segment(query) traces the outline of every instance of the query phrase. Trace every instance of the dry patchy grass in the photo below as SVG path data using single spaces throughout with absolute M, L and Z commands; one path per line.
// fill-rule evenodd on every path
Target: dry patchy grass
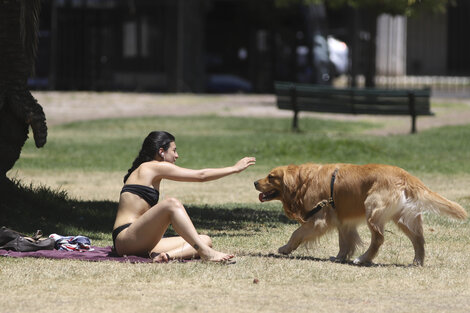
M 310 247 L 302 247 L 289 256 L 281 256 L 276 253 L 277 248 L 286 242 L 296 225 L 280 224 L 270 227 L 262 225 L 252 230 L 212 231 L 211 235 L 217 248 L 236 253 L 238 262 L 233 265 L 210 264 L 198 261 L 183 263 L 157 264 L 134 264 L 107 262 L 89 262 L 58 260 L 0 258 L 0 287 L 2 291 L 2 312 L 137 312 L 295 312 L 375 312 L 379 309 L 384 312 L 468 312 L 470 308 L 470 275 L 468 222 L 455 222 L 432 215 L 425 215 L 425 230 L 427 258 L 424 267 L 407 266 L 413 259 L 413 250 L 410 242 L 394 225 L 386 227 L 386 239 L 374 266 L 364 267 L 329 262 L 329 257 L 336 254 L 338 245 L 335 232 L 326 236 Z M 366 227 L 361 227 L 360 233 L 365 242 L 369 243 L 369 234 Z M 470 203 L 470 198 L 463 197 L 460 202 L 467 208 Z
M 393 228 L 389 229 L 384 247 L 376 261 L 380 265 L 369 267 L 360 267 L 329 262 L 328 258 L 337 251 L 336 235 L 326 236 L 320 243 L 309 249 L 302 248 L 289 257 L 283 257 L 273 253 L 283 243 L 296 226 L 288 225 L 247 234 L 227 233 L 214 237 L 216 245 L 237 253 L 237 264 L 227 266 L 199 262 L 160 264 L 124 264 L 108 262 L 97 263 L 33 259 L 0 258 L 0 274 L 3 300 L 2 312 L 100 312 L 104 311 L 123 312 L 216 312 L 220 311 L 237 312 L 309 312 L 313 310 L 317 312 L 377 312 L 379 307 L 384 312 L 467 312 L 470 308 L 470 285 L 467 241 L 459 239 L 467 229 L 460 224 L 441 226 L 432 222 L 433 231 L 426 230 L 428 258 L 425 268 L 404 266 L 413 259 L 411 244 Z M 367 234 L 363 228 L 360 232 L 366 240 Z
M 426 258 L 424 267 L 407 266 L 413 260 L 413 251 L 410 241 L 391 223 L 386 230 L 386 240 L 376 260 L 376 266 L 362 267 L 330 262 L 329 257 L 338 253 L 337 233 L 331 233 L 311 247 L 303 247 L 286 258 L 276 253 L 277 248 L 286 242 L 296 225 L 279 223 L 273 226 L 259 225 L 239 230 L 209 231 L 217 249 L 237 254 L 237 263 L 229 266 L 199 262 L 160 264 L 125 264 L 109 262 L 98 263 L 54 260 L 0 258 L 0 287 L 3 291 L 1 312 L 131 312 L 291 312 L 376 312 L 380 309 L 384 312 L 470 312 L 470 275 L 468 222 L 456 222 L 432 215 L 425 215 Z M 205 184 L 163 182 L 162 189 L 164 196 L 176 196 L 187 204 L 252 203 L 257 202 L 257 193 L 249 182 L 264 175 L 264 170 L 254 167 L 243 173 Z M 72 197 L 88 200 L 117 200 L 117 194 L 121 186 L 122 173 L 46 172 L 25 170 L 12 174 L 27 183 L 32 182 L 66 190 Z M 470 204 L 468 190 L 470 175 L 451 176 L 425 174 L 420 177 L 432 189 L 468 208 Z M 369 232 L 362 226 L 360 233 L 365 243 L 369 244 Z M 99 241 L 98 245 L 110 244 L 110 241 Z
M 10 178 L 18 180 L 25 184 L 44 185 L 54 190 L 64 190 L 73 198 L 95 201 L 107 200 L 117 202 L 122 184 L 123 172 L 116 172 L 50 171 L 22 169 L 8 172 Z M 240 174 L 225 177 L 220 180 L 203 183 L 186 183 L 167 181 L 162 182 L 161 191 L 163 197 L 173 196 L 187 204 L 198 204 L 249 203 L 258 202 L 258 193 L 251 183 L 267 174 L 267 170 L 262 167 L 255 166 Z M 420 174 L 419 177 L 428 187 L 444 196 L 457 201 L 462 197 L 469 197 L 468 186 L 470 186 L 470 174 L 462 174 L 458 176 L 448 176 L 432 174 Z
M 48 171 L 23 169 L 21 170 L 11 171 L 8 176 L 12 179 L 18 180 L 27 185 L 31 183 L 35 185 L 40 184 L 47 186 L 54 190 L 65 190 L 70 197 L 74 198 L 88 200 L 102 200 L 117 201 L 119 197 L 119 192 L 122 187 L 122 179 L 124 174 L 121 172 L 111 172 L 55 171 Z M 258 202 L 258 193 L 254 188 L 252 182 L 266 174 L 250 169 L 247 171 L 239 174 L 226 177 L 216 181 L 211 181 L 203 183 L 189 183 L 175 182 L 167 180 L 162 182 L 161 187 L 161 191 L 162 197 L 175 197 L 187 204 L 203 204 L 210 203 L 214 204 L 233 203 L 245 203 Z

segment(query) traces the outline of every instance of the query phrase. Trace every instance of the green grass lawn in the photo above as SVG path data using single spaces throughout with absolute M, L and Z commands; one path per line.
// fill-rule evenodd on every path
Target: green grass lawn
M 50 132 L 47 145 L 42 149 L 36 149 L 30 139 L 25 146 L 22 155 L 15 168 L 67 170 L 100 171 L 126 171 L 139 149 L 144 137 L 152 130 L 166 130 L 175 135 L 180 157 L 178 164 L 185 167 L 197 168 L 209 166 L 225 166 L 232 163 L 238 156 L 251 155 L 258 157 L 257 167 L 261 167 L 260 171 L 282 164 L 311 162 L 328 163 L 338 162 L 363 164 L 371 162 L 393 164 L 414 172 L 452 174 L 470 172 L 470 150 L 467 145 L 470 134 L 470 125 L 439 128 L 421 132 L 415 135 L 379 136 L 364 135 L 363 131 L 380 126 L 373 124 L 322 120 L 303 118 L 301 122 L 302 133 L 294 133 L 290 131 L 290 119 L 272 118 L 243 118 L 206 116 L 204 117 L 165 117 L 134 119 L 119 119 L 74 123 L 53 127 Z
M 247 155 L 257 156 L 257 165 L 249 169 L 263 175 L 271 168 L 279 165 L 308 162 L 329 163 L 335 162 L 356 163 L 384 163 L 400 166 L 414 174 L 433 173 L 440 175 L 457 175 L 461 173 L 470 173 L 470 151 L 465 143 L 470 136 L 470 126 L 447 127 L 424 131 L 415 135 L 379 136 L 364 136 L 363 131 L 380 126 L 369 123 L 342 122 L 304 118 L 301 125 L 302 133 L 290 132 L 290 118 L 245 118 L 204 116 L 200 117 L 160 117 L 129 119 L 116 119 L 74 123 L 51 127 L 47 145 L 41 149 L 36 149 L 30 139 L 24 147 L 21 157 L 14 169 L 31 169 L 45 172 L 49 171 L 120 172 L 125 173 L 136 155 L 145 136 L 153 129 L 167 130 L 175 135 L 180 158 L 177 163 L 181 166 L 192 168 L 226 166 L 232 164 L 240 157 Z M 13 198 L 13 203 L 3 203 L 5 223 L 21 228 L 28 224 L 27 231 L 34 231 L 33 227 L 42 227 L 48 230 L 72 231 L 66 227 L 81 227 L 85 230 L 107 232 L 114 216 L 115 202 L 91 202 L 69 199 L 64 191 L 56 192 L 43 186 L 35 187 L 32 193 L 23 186 Z M 264 209 L 278 206 L 270 204 L 259 206 Z M 35 210 L 28 207 L 30 202 L 35 203 Z M 63 207 L 74 207 L 66 212 Z M 11 210 L 8 206 L 15 206 L 17 210 Z
M 35 149 L 32 139 L 28 141 L 14 169 L 32 169 L 45 172 L 49 171 L 120 172 L 125 173 L 139 150 L 143 138 L 152 130 L 167 130 L 175 135 L 180 158 L 178 164 L 184 167 L 195 168 L 225 166 L 232 164 L 240 157 L 247 155 L 257 156 L 257 165 L 249 169 L 263 175 L 272 167 L 291 163 L 298 164 L 308 162 L 329 163 L 338 162 L 363 164 L 368 163 L 383 163 L 397 165 L 415 174 L 457 175 L 461 173 L 470 173 L 470 150 L 466 144 L 470 135 L 470 125 L 439 128 L 412 135 L 382 136 L 365 136 L 363 131 L 380 126 L 368 123 L 343 122 L 303 118 L 301 122 L 302 133 L 290 132 L 290 118 L 251 118 L 203 116 L 199 117 L 160 117 L 129 119 L 116 119 L 74 123 L 51 127 L 48 142 L 43 149 Z M 47 186 L 36 186 L 33 193 L 23 185 L 11 195 L 14 203 L 5 202 L 1 204 L 5 209 L 5 222 L 19 228 L 29 225 L 26 230 L 32 232 L 34 227 L 42 227 L 48 230 L 59 227 L 60 231 L 68 231 L 67 227 L 81 227 L 89 231 L 107 231 L 114 216 L 115 202 L 91 202 L 69 199 L 66 192 L 50 190 Z M 280 205 L 264 204 L 261 209 L 278 208 Z M 74 207 L 64 215 L 64 207 Z M 30 202 L 35 203 L 36 209 L 29 208 Z M 15 206 L 17 210 L 12 210 L 7 206 Z M 68 220 L 68 224 L 60 220 Z M 43 210 L 36 208 L 44 206 Z
M 199 312 L 283 312 L 288 311 L 345 312 L 376 312 L 379 306 L 387 312 L 466 312 L 470 307 L 469 225 L 468 221 L 456 222 L 434 215 L 425 215 L 425 230 L 427 257 L 424 268 L 406 267 L 413 259 L 413 249 L 408 239 L 393 225 L 387 226 L 385 243 L 376 261 L 379 266 L 367 268 L 329 262 L 329 256 L 337 254 L 337 234 L 328 235 L 310 249 L 301 248 L 288 257 L 279 256 L 276 249 L 285 243 L 297 225 L 285 217 L 278 202 L 261 204 L 238 202 L 215 204 L 209 202 L 201 205 L 188 204 L 187 209 L 199 231 L 213 236 L 216 249 L 237 254 L 237 264 L 227 267 L 199 262 L 145 265 L 0 258 L 0 285 L 6 292 L 5 297 L 12 300 L 4 307 L 7 312 L 63 312 L 64 307 L 74 307 L 76 311 L 99 312 L 110 310 L 121 312 L 132 311 Z M 385 163 L 400 166 L 415 175 L 447 180 L 459 177 L 469 178 L 470 168 L 470 125 L 438 128 L 412 135 L 380 136 L 365 135 L 365 131 L 381 126 L 377 124 L 323 120 L 301 118 L 301 133 L 290 132 L 291 118 L 246 118 L 203 116 L 199 117 L 155 117 L 132 119 L 119 119 L 74 123 L 51 127 L 46 147 L 38 150 L 28 141 L 14 170 L 31 170 L 47 173 L 52 171 L 125 173 L 136 155 L 143 139 L 152 130 L 167 130 L 175 135 L 180 157 L 177 165 L 193 168 L 228 166 L 247 154 L 257 157 L 257 164 L 248 170 L 260 176 L 274 166 L 305 162 Z M 31 186 L 18 182 L 2 190 L 0 208 L 2 223 L 20 231 L 32 232 L 40 227 L 45 233 L 80 234 L 89 236 L 95 245 L 110 245 L 112 225 L 117 203 L 113 201 L 93 201 L 69 197 L 66 191 L 52 189 L 47 186 Z M 470 203 L 469 186 L 459 186 L 464 190 L 451 199 L 469 209 Z M 85 310 L 80 293 L 85 287 L 91 296 Z M 39 290 L 42 296 L 33 300 L 24 300 L 20 295 L 31 294 Z M 369 232 L 364 227 L 359 232 L 365 243 L 369 242 Z M 252 181 L 246 181 L 247 188 L 252 188 Z

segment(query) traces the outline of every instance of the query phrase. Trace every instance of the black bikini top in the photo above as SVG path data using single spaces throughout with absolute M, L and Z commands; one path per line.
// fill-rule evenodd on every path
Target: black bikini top
M 124 192 L 129 192 L 135 194 L 139 196 L 148 203 L 151 207 L 157 204 L 159 199 L 159 192 L 155 189 L 147 186 L 134 184 L 130 184 L 128 185 L 124 185 L 121 191 L 121 195 Z

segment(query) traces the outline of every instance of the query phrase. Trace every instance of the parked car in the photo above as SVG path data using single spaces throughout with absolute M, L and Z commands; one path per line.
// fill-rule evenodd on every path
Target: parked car
M 207 87 L 207 92 L 212 93 L 232 93 L 243 92 L 248 93 L 254 91 L 251 82 L 241 77 L 235 75 L 229 74 L 209 74 L 208 79 L 206 89 Z

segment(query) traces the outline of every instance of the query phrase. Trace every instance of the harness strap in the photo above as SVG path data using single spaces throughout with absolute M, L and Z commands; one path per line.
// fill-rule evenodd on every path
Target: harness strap
M 338 171 L 338 168 L 336 168 L 332 175 L 330 185 L 330 198 L 327 200 L 323 200 L 318 203 L 311 211 L 306 214 L 305 219 L 306 220 L 308 219 L 317 213 L 323 208 L 328 205 L 332 205 L 332 208 L 336 208 L 335 205 L 333 197 L 334 187 L 334 185 Z

